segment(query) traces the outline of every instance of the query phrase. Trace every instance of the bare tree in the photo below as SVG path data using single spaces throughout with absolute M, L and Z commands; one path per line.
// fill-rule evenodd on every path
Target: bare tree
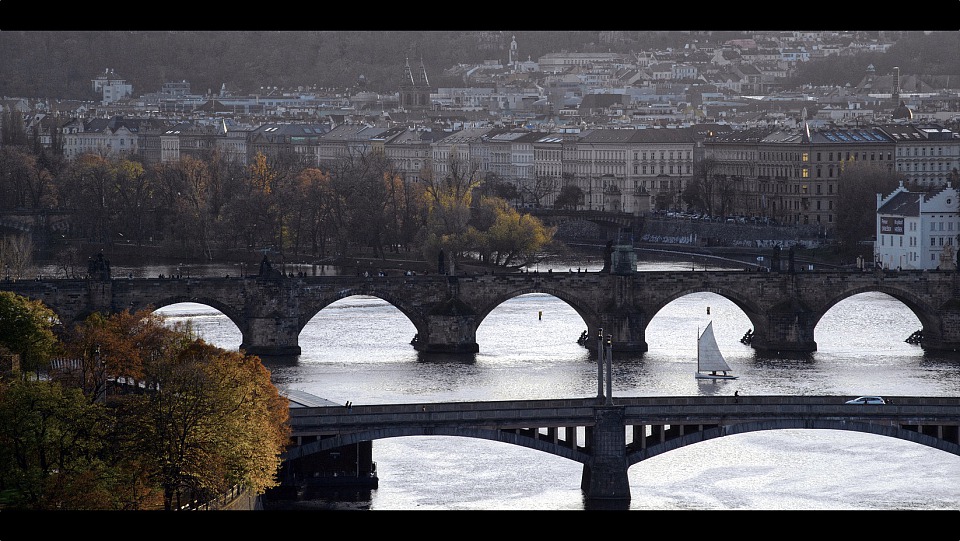
M 18 234 L 14 235 L 4 236 L 0 242 L 0 264 L 3 268 L 4 276 L 14 279 L 20 279 L 24 277 L 32 264 L 33 246 L 32 238 L 26 234 Z

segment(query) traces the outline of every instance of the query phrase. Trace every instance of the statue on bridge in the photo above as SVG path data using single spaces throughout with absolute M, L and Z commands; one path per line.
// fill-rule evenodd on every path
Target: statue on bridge
M 105 258 L 102 251 L 94 258 L 88 258 L 88 277 L 97 280 L 110 280 L 110 264 L 109 260 Z
M 264 255 L 259 268 L 258 277 L 265 278 L 283 278 L 283 273 L 278 269 L 273 269 L 272 264 L 266 255 Z
M 612 263 L 612 254 L 614 253 L 613 240 L 608 240 L 604 249 L 604 264 L 600 272 L 602 273 L 606 273 L 610 272 Z

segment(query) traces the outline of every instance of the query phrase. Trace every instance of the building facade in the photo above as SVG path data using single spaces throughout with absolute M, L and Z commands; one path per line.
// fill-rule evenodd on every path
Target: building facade
M 960 192 L 949 183 L 936 193 L 910 192 L 901 181 L 900 186 L 889 195 L 877 194 L 877 208 L 876 239 L 874 251 L 876 265 L 885 269 L 910 270 L 951 270 L 956 268 L 958 240 L 960 233 Z

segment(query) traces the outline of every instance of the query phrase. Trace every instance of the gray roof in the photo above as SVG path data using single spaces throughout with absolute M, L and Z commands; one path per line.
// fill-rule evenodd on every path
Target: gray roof
M 903 216 L 919 216 L 920 208 L 920 200 L 923 194 L 914 192 L 902 191 L 894 196 L 880 207 L 877 212 L 881 214 Z

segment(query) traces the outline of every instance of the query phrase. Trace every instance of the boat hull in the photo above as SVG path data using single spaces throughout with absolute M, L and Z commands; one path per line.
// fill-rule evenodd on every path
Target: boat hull
M 738 376 L 730 375 L 714 375 L 699 373 L 695 373 L 695 379 L 716 380 L 733 380 L 738 378 Z

